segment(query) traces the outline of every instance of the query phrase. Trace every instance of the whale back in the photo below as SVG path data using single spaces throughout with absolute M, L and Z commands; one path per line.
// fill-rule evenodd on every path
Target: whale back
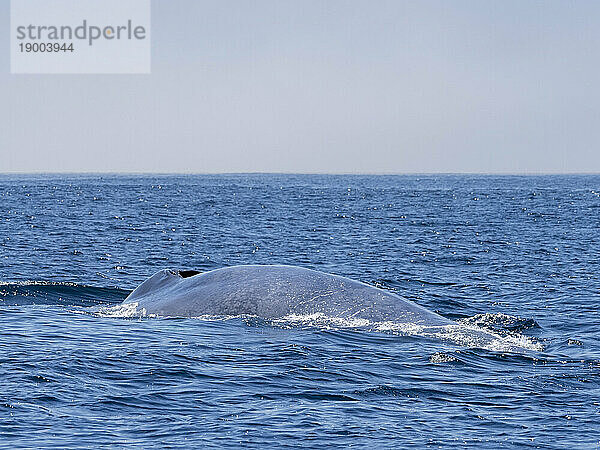
M 176 272 L 169 269 L 163 269 L 153 275 L 137 287 L 126 299 L 126 301 L 133 298 L 143 298 L 156 293 L 167 288 L 177 282 Z
M 191 276 L 183 277 L 177 271 L 161 270 L 143 283 L 128 296 L 124 303 L 135 303 L 147 313 L 163 316 L 192 317 L 207 315 L 224 316 L 250 315 L 268 319 L 281 318 L 292 314 L 301 316 L 315 314 L 321 314 L 330 317 L 367 319 L 373 321 L 389 321 L 431 325 L 446 325 L 452 322 L 393 293 L 344 277 L 292 266 L 275 266 L 248 265 L 229 267 Z

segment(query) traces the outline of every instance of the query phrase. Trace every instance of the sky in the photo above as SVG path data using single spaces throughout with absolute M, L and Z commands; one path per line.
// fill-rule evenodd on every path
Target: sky
M 0 0 L 0 172 L 161 172 L 196 173 L 269 172 L 326 173 L 600 173 L 600 2 L 542 0 L 453 1 L 259 0 L 152 0 L 152 74 L 144 75 L 10 75 L 9 38 L 9 0 Z

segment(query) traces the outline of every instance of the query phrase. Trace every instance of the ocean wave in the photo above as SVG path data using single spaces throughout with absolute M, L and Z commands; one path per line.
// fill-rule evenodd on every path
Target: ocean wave
M 91 306 L 101 304 L 113 304 L 121 301 L 128 295 L 129 291 L 117 288 L 111 288 L 81 285 L 67 282 L 32 281 L 23 281 L 21 282 L 0 282 L 0 305 L 9 306 L 38 305 L 81 306 Z
M 483 328 L 501 332 L 521 332 L 529 329 L 540 328 L 539 324 L 534 319 L 528 318 L 523 318 L 502 313 L 484 313 L 461 319 L 458 321 L 467 325 L 474 325 Z

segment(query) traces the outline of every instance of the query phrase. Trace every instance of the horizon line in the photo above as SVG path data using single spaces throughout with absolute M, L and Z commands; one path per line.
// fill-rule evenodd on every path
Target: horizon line
M 300 172 L 286 171 L 276 172 L 265 171 L 197 172 L 174 171 L 162 172 L 140 171 L 67 171 L 13 171 L 11 172 L 0 172 L 0 176 L 15 175 L 95 175 L 128 176 L 157 175 L 161 176 L 174 175 L 184 176 L 229 175 L 307 175 L 354 176 L 433 176 L 437 175 L 444 176 L 466 175 L 489 176 L 562 176 L 571 175 L 575 176 L 579 175 L 583 176 L 600 175 L 600 172 L 530 172 L 466 172 L 380 172 L 376 171 L 370 172 Z

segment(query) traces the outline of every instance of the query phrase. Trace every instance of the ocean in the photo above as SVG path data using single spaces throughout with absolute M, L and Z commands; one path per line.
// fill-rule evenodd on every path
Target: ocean
M 600 448 L 600 176 L 525 176 L 419 175 L 392 176 L 239 174 L 231 175 L 0 175 L 0 448 L 96 447 L 345 448 Z M 396 293 L 461 324 L 482 328 L 523 344 L 523 349 L 483 348 L 406 329 L 358 326 L 349 322 L 310 317 L 273 321 L 252 317 L 188 319 L 120 315 L 118 304 L 139 284 L 161 268 L 209 270 L 240 264 L 289 264 L 349 277 Z

